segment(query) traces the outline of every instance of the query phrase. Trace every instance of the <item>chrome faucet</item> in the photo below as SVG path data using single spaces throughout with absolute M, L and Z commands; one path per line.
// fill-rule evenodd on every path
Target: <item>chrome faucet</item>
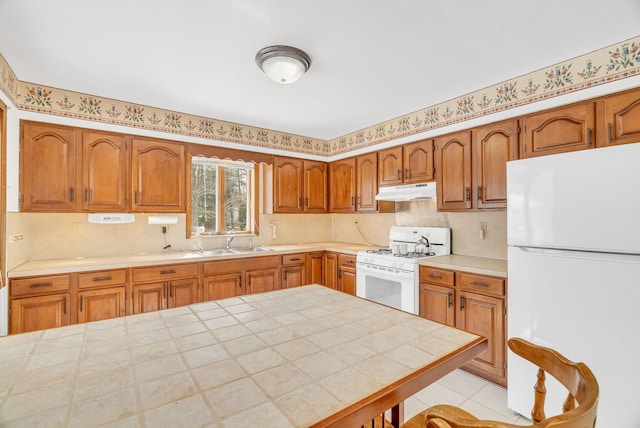
M 234 236 L 232 235 L 226 237 L 226 245 L 225 249 L 228 250 L 230 249 L 230 245 L 234 238 Z

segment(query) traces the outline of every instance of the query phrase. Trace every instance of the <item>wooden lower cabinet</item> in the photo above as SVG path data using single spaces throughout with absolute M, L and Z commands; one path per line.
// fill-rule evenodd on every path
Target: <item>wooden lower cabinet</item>
M 281 256 L 281 269 L 280 288 L 290 288 L 300 286 L 306 284 L 306 255 L 303 253 L 298 253 L 294 254 L 290 254 Z
M 206 276 L 204 280 L 204 295 L 203 300 L 206 301 L 221 299 L 233 297 L 244 294 L 243 289 L 243 280 L 244 274 L 240 272 L 232 273 Z
M 324 277 L 323 273 L 324 269 L 324 252 L 314 252 L 306 254 L 306 277 L 305 284 L 317 284 L 324 285 Z
M 156 283 L 133 285 L 132 295 L 133 311 L 134 314 L 151 312 L 160 310 L 166 308 L 166 282 Z
M 124 286 L 110 288 L 80 291 L 78 293 L 78 323 L 88 322 L 114 318 L 126 315 L 126 288 Z
M 338 269 L 338 290 L 355 296 L 356 292 L 356 256 L 349 254 L 339 254 L 338 259 L 339 264 Z
M 442 286 L 429 283 L 421 282 L 419 291 L 420 295 L 419 313 L 422 317 L 451 326 L 455 326 L 455 307 L 454 303 L 455 295 L 455 290 L 451 287 Z
M 269 291 L 273 291 L 279 288 L 278 273 L 278 268 L 271 268 L 273 269 L 252 270 L 246 272 L 247 286 L 246 290 L 248 294 L 255 293 L 260 293 Z
M 62 293 L 60 294 L 55 294 L 15 299 L 11 301 L 11 311 L 10 334 L 22 333 L 63 326 L 70 324 L 70 293 Z
M 356 295 L 356 256 L 351 254 L 329 252 L 325 252 L 323 259 L 323 284 L 327 287 L 353 295 Z
M 329 288 L 336 290 L 338 289 L 338 254 L 331 252 L 325 252 L 323 259 L 323 285 Z
M 132 269 L 132 314 L 143 313 L 195 303 L 199 301 L 198 290 L 198 263 L 190 263 L 136 268 Z
M 506 387 L 506 364 L 506 280 L 501 278 L 420 266 L 420 298 L 419 315 L 425 318 L 462 329 L 487 338 L 489 343 L 487 350 L 464 366 L 465 369 L 496 383 Z
M 239 259 L 205 262 L 203 267 L 204 277 L 204 301 L 262 292 L 272 291 L 280 288 L 279 256 L 263 256 L 251 258 L 250 269 L 247 269 L 248 265 L 246 260 Z

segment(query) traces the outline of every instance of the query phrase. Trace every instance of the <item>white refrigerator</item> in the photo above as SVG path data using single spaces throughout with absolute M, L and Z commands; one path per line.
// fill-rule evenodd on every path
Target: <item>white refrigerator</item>
M 508 337 L 521 337 L 538 344 L 554 348 L 571 360 L 584 362 L 592 369 L 600 385 L 597 427 L 640 428 L 640 230 L 640 143 L 631 144 L 513 161 L 507 164 L 508 202 Z M 529 418 L 533 402 L 533 388 L 536 378 L 536 367 L 509 352 L 508 359 L 508 407 Z M 567 393 L 555 380 L 547 376 L 547 415 L 559 414 Z

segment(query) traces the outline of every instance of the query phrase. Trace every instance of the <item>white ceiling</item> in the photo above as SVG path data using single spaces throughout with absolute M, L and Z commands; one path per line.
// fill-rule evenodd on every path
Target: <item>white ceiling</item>
M 0 51 L 20 80 L 109 98 L 322 139 L 331 139 L 607 46 L 640 35 L 640 0 L 185 0 L 0 0 Z M 272 44 L 288 44 L 307 51 L 313 61 L 309 72 L 293 85 L 279 85 L 269 80 L 258 68 L 253 59 L 257 50 Z

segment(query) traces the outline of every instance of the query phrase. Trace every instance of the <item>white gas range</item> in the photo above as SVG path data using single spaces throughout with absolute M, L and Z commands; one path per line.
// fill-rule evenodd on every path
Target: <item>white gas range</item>
M 450 254 L 451 250 L 450 228 L 428 227 L 393 226 L 390 230 L 389 237 L 389 249 L 360 251 L 357 255 L 356 262 L 356 295 L 371 300 L 418 315 L 419 303 L 419 270 L 418 261 L 428 257 Z

